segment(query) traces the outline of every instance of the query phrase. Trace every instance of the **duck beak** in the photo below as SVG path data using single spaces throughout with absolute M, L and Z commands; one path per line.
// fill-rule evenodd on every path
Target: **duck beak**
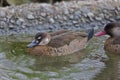
M 88 32 L 88 41 L 93 37 L 94 33 L 94 29 L 92 28 L 93 29 L 89 29 Z
M 39 44 L 38 43 L 36 40 L 34 40 L 29 44 L 26 46 L 29 48 L 31 48 Z
M 103 29 L 103 31 L 98 32 L 94 35 L 97 37 L 101 36 L 106 35 L 106 33 Z

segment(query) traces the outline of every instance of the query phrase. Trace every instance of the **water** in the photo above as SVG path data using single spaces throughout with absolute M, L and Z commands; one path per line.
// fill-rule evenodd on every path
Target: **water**
M 57 57 L 53 57 L 43 56 L 44 57 L 34 56 L 30 55 L 27 51 L 26 45 L 31 41 L 33 37 L 31 36 L 27 36 L 21 35 L 23 36 L 12 36 L 5 38 L 6 37 L 1 37 L 0 46 L 0 80 L 111 80 L 109 79 L 111 75 L 109 74 L 108 76 L 108 73 L 116 72 L 117 69 L 112 65 L 116 65 L 119 63 L 115 64 L 114 63 L 115 60 L 108 60 L 108 58 L 105 53 L 103 49 L 104 37 L 100 38 L 93 38 L 89 43 L 87 47 L 83 50 L 70 55 Z M 115 76 L 118 74 L 114 74 L 113 77 L 114 79 L 110 79 L 113 80 L 117 77 Z

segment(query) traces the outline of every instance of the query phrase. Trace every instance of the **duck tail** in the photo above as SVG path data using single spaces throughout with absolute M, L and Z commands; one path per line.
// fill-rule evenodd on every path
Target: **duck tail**
M 92 28 L 88 30 L 88 37 L 87 41 L 88 41 L 93 37 L 94 33 L 94 28 Z

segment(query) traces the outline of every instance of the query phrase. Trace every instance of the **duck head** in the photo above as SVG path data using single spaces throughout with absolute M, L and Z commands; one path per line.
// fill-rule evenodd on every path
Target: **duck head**
M 109 24 L 105 25 L 104 30 L 101 31 L 95 34 L 95 36 L 102 36 L 107 34 L 108 35 L 113 38 L 113 37 L 116 38 L 120 38 L 120 23 L 116 22 L 110 22 L 112 23 L 107 23 Z
M 34 40 L 29 44 L 28 43 L 27 47 L 30 48 L 40 45 L 46 45 L 50 42 L 51 38 L 51 36 L 47 33 L 37 33 L 35 36 Z

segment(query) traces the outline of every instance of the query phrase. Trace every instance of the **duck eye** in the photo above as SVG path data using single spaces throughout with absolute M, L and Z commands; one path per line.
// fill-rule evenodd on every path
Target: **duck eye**
M 36 38 L 39 39 L 41 39 L 41 37 Z

